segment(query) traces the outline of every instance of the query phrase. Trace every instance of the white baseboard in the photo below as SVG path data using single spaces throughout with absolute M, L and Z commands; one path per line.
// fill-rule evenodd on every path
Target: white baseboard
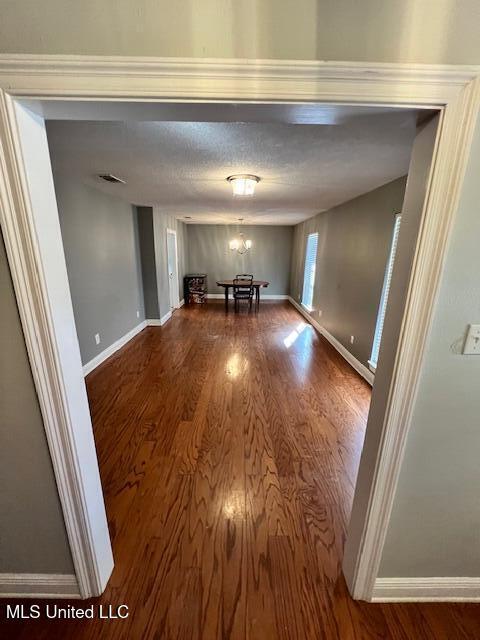
M 183 306 L 184 306 L 185 302 L 185 300 L 183 299 L 181 300 L 180 300 L 179 304 L 179 308 Z
M 319 333 L 329 341 L 332 345 L 356 371 L 371 385 L 373 385 L 374 379 L 374 374 L 354 356 L 332 335 L 313 318 L 304 307 L 299 304 L 290 296 L 287 297 L 290 302 L 308 321 Z
M 332 335 L 324 328 L 323 328 L 321 332 L 323 336 L 327 339 L 352 367 L 371 385 L 373 385 L 374 379 L 374 374 L 354 356 Z
M 288 300 L 289 296 L 285 294 L 264 294 L 260 293 L 260 300 Z M 212 294 L 208 293 L 206 298 L 213 299 L 220 299 L 224 300 L 225 296 L 224 294 Z M 229 293 L 229 299 L 233 301 L 233 295 Z
M 377 578 L 372 597 L 372 602 L 480 602 L 480 577 L 436 577 L 416 578 Z
M 76 576 L 65 574 L 18 574 L 0 573 L 0 598 L 81 598 Z
M 207 299 L 219 299 L 223 300 L 225 299 L 225 295 L 223 294 L 213 294 L 207 293 L 206 296 Z M 229 297 L 228 295 L 229 300 L 233 300 L 233 296 L 230 292 Z
M 147 321 L 143 321 L 126 334 L 120 338 L 83 366 L 83 372 L 85 376 L 92 371 L 122 347 L 147 326 Z
M 170 311 L 160 318 L 160 326 L 163 326 L 172 316 L 172 311 Z
M 163 316 L 159 319 L 155 318 L 156 319 L 147 319 L 146 321 L 146 325 L 149 326 L 163 326 L 172 316 L 172 311 L 169 311 Z
M 126 334 L 120 338 L 83 366 L 83 371 L 85 377 L 87 375 L 112 355 L 126 344 L 141 331 L 148 326 L 163 326 L 172 316 L 172 312 L 170 311 L 159 319 L 149 319 L 145 320 L 131 330 Z M 184 300 L 181 300 L 180 306 L 184 305 Z

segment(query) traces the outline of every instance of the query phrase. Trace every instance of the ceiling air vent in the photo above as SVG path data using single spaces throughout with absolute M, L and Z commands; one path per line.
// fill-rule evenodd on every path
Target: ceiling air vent
M 99 174 L 98 177 L 103 180 L 112 183 L 117 183 L 124 184 L 127 182 L 117 177 L 112 174 Z

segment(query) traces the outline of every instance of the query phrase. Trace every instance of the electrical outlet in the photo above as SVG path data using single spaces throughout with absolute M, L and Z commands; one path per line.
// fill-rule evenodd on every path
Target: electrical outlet
M 350 343 L 353 344 L 354 344 L 355 337 L 352 335 L 350 337 Z
M 136 312 L 137 319 L 138 318 L 140 317 L 140 313 L 138 309 Z
M 96 345 L 99 345 L 100 343 L 100 336 L 97 332 L 97 334 L 95 334 L 95 337 L 94 335 Z
M 480 355 L 480 324 L 470 324 L 467 335 L 464 345 L 462 354 L 466 355 Z
M 318 316 L 321 317 L 323 312 L 321 311 L 323 310 L 318 310 Z

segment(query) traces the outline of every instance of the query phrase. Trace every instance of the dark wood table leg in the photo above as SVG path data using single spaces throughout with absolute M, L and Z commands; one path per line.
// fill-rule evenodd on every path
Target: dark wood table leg
M 257 307 L 259 307 L 260 301 L 260 288 L 258 285 L 256 288 L 256 303 Z
M 228 313 L 228 299 L 229 287 L 225 287 L 225 309 Z

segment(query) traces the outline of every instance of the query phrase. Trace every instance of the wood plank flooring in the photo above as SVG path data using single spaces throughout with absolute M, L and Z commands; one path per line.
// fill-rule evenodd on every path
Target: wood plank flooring
M 2 638 L 82 640 L 219 639 L 245 640 L 378 639 L 480 638 L 480 611 L 477 605 L 418 604 L 374 605 L 351 600 L 341 573 L 341 560 L 370 399 L 370 388 L 323 339 L 318 336 L 289 303 L 262 303 L 259 313 L 225 314 L 222 302 L 180 309 L 163 328 L 148 328 L 86 378 L 116 565 L 105 594 L 96 603 L 129 606 L 128 620 L 21 621 L 1 625 Z

